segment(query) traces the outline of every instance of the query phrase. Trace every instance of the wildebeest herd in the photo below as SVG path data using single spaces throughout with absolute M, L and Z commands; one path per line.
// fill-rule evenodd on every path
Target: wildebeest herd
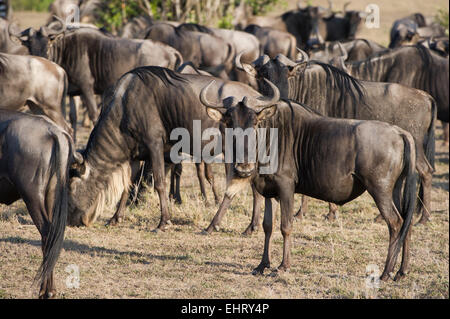
M 161 219 L 155 231 L 165 231 L 170 224 L 169 197 L 179 202 L 182 164 L 173 162 L 169 150 L 178 141 L 169 139 L 173 129 L 184 128 L 194 137 L 193 121 L 201 121 L 201 132 L 214 127 L 224 133 L 226 128 L 278 128 L 278 169 L 273 174 L 260 174 L 257 163 L 247 160 L 225 164 L 227 186 L 223 199 L 218 193 L 210 163 L 198 162 L 196 168 L 202 194 L 206 198 L 206 180 L 211 184 L 219 208 L 205 235 L 217 228 L 236 194 L 249 184 L 253 191 L 253 218 L 245 233 L 250 235 L 260 224 L 260 209 L 265 198 L 263 227 L 265 236 L 263 257 L 253 274 L 262 274 L 270 265 L 270 245 L 273 226 L 273 205 L 280 203 L 283 256 L 278 272 L 290 269 L 292 223 L 295 217 L 302 218 L 307 210 L 307 196 L 330 202 L 328 218 L 334 218 L 338 207 L 368 191 L 389 229 L 389 246 L 382 280 L 387 280 L 393 272 L 398 255 L 402 250 L 402 261 L 394 281 L 406 275 L 409 267 L 411 222 L 415 210 L 420 216 L 420 224 L 430 219 L 432 178 L 434 168 L 436 119 L 444 124 L 444 142 L 448 144 L 449 100 L 448 38 L 441 26 L 419 13 L 397 20 L 392 26 L 389 49 L 371 40 L 356 38 L 367 13 L 348 9 L 337 12 L 332 7 L 302 6 L 274 18 L 250 16 L 243 6 L 236 8 L 233 31 L 194 24 L 157 21 L 147 16 L 133 18 L 116 36 L 94 26 L 96 0 L 58 0 L 50 8 L 52 17 L 45 26 L 23 30 L 8 20 L 9 14 L 0 15 L 0 203 L 8 205 L 22 198 L 41 236 L 43 260 L 39 273 L 41 298 L 56 297 L 53 270 L 62 247 L 66 226 L 91 226 L 109 202 L 118 207 L 109 225 L 120 223 L 132 192 L 138 192 L 142 177 L 153 184 L 160 201 Z M 78 106 L 78 95 L 90 119 L 95 125 L 83 150 L 75 150 Z M 81 7 L 81 23 L 67 23 L 63 5 L 74 4 Z M 301 207 L 294 215 L 294 197 L 296 193 L 304 195 Z M 170 171 L 170 195 L 166 189 L 166 174 Z M 70 112 L 66 114 L 66 98 L 70 99 Z M 201 140 L 202 148 L 212 140 Z M 32 114 L 22 113 L 26 106 Z

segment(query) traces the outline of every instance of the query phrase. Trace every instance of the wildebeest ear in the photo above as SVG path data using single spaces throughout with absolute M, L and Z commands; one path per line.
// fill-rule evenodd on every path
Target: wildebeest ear
M 288 75 L 289 77 L 294 76 L 299 73 L 302 73 L 305 69 L 307 65 L 307 63 L 300 63 L 296 65 L 291 67 L 288 67 L 289 70 Z
M 224 114 L 226 113 L 226 109 L 224 108 L 217 108 L 207 107 L 207 113 L 209 117 L 218 122 L 223 122 L 224 120 Z
M 276 114 L 277 110 L 277 105 L 272 105 L 272 106 L 264 108 L 264 109 L 257 113 L 257 116 L 258 122 L 266 120 L 272 117 Z

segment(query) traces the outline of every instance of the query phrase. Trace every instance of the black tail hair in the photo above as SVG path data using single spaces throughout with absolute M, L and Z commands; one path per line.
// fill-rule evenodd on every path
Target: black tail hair
M 35 281 L 40 280 L 42 284 L 51 276 L 55 265 L 63 245 L 64 236 L 68 212 L 68 177 L 70 162 L 70 155 L 64 167 L 61 165 L 64 161 L 62 150 L 58 136 L 55 133 L 51 132 L 50 133 L 55 143 L 51 162 L 51 173 L 49 181 L 54 177 L 56 178 L 55 197 L 54 203 L 52 211 L 51 221 L 48 221 L 48 231 L 46 239 L 43 243 L 43 260 L 41 265 L 35 278 Z M 71 137 L 65 136 L 68 140 Z M 70 146 L 72 144 L 68 141 Z

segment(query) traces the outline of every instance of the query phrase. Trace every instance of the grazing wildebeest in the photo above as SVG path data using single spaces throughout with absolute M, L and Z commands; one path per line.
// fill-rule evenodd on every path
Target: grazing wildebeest
M 323 115 L 341 118 L 348 118 L 362 120 L 380 120 L 400 127 L 411 133 L 415 140 L 417 158 L 416 163 L 420 178 L 421 186 L 419 196 L 423 205 L 418 205 L 422 216 L 420 222 L 425 222 L 430 218 L 432 177 L 434 162 L 434 134 L 436 111 L 437 107 L 433 98 L 423 91 L 392 83 L 384 83 L 360 81 L 329 65 L 314 61 L 308 62 L 306 54 L 302 52 L 302 59 L 296 62 L 290 60 L 282 56 L 272 59 L 266 56 L 261 57 L 250 65 L 244 64 L 240 66 L 257 76 L 261 93 L 267 90 L 264 78 L 274 83 L 281 90 L 281 97 L 310 105 L 314 110 Z M 337 207 L 330 205 L 330 212 L 328 218 L 334 218 Z M 257 218 L 249 227 L 249 232 L 258 226 Z M 305 203 L 298 212 L 300 218 L 307 207 Z
M 9 205 L 20 199 L 24 201 L 29 213 L 41 236 L 43 260 L 36 279 L 40 279 L 41 283 L 39 294 L 39 298 L 51 298 L 55 296 L 55 286 L 53 280 L 53 270 L 62 247 L 67 217 L 69 169 L 73 158 L 73 151 L 71 137 L 47 119 L 41 116 L 35 116 L 12 111 L 0 110 L 0 203 Z
M 295 37 L 291 34 L 287 32 L 276 30 L 269 27 L 262 27 L 253 24 L 246 27 L 244 31 L 255 35 L 258 39 L 261 45 L 261 49 L 262 53 L 266 54 L 273 59 L 276 55 L 281 54 L 293 59 L 295 58 L 297 51 L 297 42 Z
M 358 11 L 352 10 L 347 11 L 347 7 L 351 2 L 347 2 L 344 6 L 342 14 L 336 14 L 334 12 L 331 16 L 325 17 L 320 20 L 318 25 L 318 29 L 322 38 L 326 41 L 335 41 L 353 39 L 355 38 L 356 34 L 362 26 L 363 19 L 366 15 L 366 13 Z M 330 12 L 331 10 L 331 0 L 330 2 Z
M 137 161 L 151 160 L 154 186 L 159 195 L 161 211 L 161 219 L 157 229 L 165 230 L 170 221 L 165 185 L 164 156 L 178 141 L 170 140 L 171 131 L 176 128 L 183 128 L 187 130 L 191 139 L 190 145 L 194 145 L 192 141 L 194 128 L 193 120 L 201 120 L 201 132 L 208 128 L 219 127 L 219 123 L 213 121 L 207 116 L 205 107 L 201 103 L 198 96 L 201 90 L 212 78 L 207 76 L 176 73 L 168 69 L 157 67 L 140 67 L 124 75 L 117 83 L 102 111 L 98 121 L 90 137 L 83 155 L 85 162 L 76 169 L 77 175 L 71 181 L 71 192 L 69 198 L 69 224 L 74 225 L 91 225 L 102 210 L 107 196 L 113 197 L 110 202 L 116 204 L 130 180 L 130 166 Z M 221 96 L 261 96 L 258 92 L 239 82 L 227 82 L 215 77 L 216 82 L 214 99 L 222 100 Z M 209 144 L 210 140 L 202 140 L 202 146 Z M 231 103 L 227 99 L 224 103 Z M 195 151 L 191 149 L 191 156 Z
M 435 98 L 437 106 L 437 118 L 443 122 L 445 133 L 444 141 L 448 145 L 449 138 L 448 134 L 449 112 L 449 60 L 420 45 L 414 46 L 407 46 L 377 53 L 365 60 L 349 63 L 343 63 L 342 58 L 335 59 L 335 65 L 354 77 L 361 80 L 370 81 L 397 83 L 425 91 Z
M 326 63 L 328 63 L 332 58 L 342 56 L 342 52 L 339 46 L 340 43 L 347 53 L 347 57 L 346 62 L 363 60 L 367 58 L 374 53 L 386 50 L 386 48 L 380 45 L 373 41 L 364 39 L 356 39 L 343 42 L 326 42 L 318 46 L 313 47 L 308 53 L 311 60 L 314 60 Z M 291 59 L 295 59 L 295 57 L 288 57 Z
M 24 55 L 28 54 L 28 49 L 18 43 L 13 41 L 10 37 L 10 29 L 13 31 L 18 31 L 18 27 L 13 23 L 12 23 L 7 20 L 0 18 L 0 52 L 5 53 Z
M 234 46 L 226 41 L 218 37 L 208 33 L 191 31 L 165 23 L 158 23 L 149 28 L 145 37 L 146 39 L 150 39 L 164 43 L 173 47 L 179 51 L 185 61 L 191 61 L 197 68 L 204 69 L 209 72 L 224 79 L 228 79 L 228 74 L 233 67 L 233 60 L 235 56 Z M 215 67 L 221 67 L 219 72 L 210 72 Z
M 290 246 L 293 217 L 294 194 L 299 193 L 339 204 L 344 204 L 358 197 L 367 190 L 374 200 L 389 229 L 389 247 L 384 270 L 381 279 L 386 281 L 394 269 L 397 257 L 403 244 L 403 253 L 401 266 L 394 279 L 398 280 L 407 273 L 409 262 L 410 226 L 415 207 L 416 191 L 415 154 L 414 140 L 410 133 L 400 128 L 383 122 L 328 118 L 319 115 L 308 108 L 294 102 L 284 101 L 266 103 L 248 98 L 228 108 L 218 107 L 202 98 L 202 102 L 209 107 L 207 112 L 213 119 L 221 121 L 227 128 L 254 129 L 265 128 L 268 136 L 268 129 L 273 128 L 278 129 L 278 144 L 273 151 L 277 152 L 278 166 L 276 173 L 261 174 L 257 163 L 246 160 L 242 163 L 234 162 L 232 179 L 234 188 L 232 192 L 228 188 L 218 214 L 229 205 L 233 197 L 245 183 L 251 181 L 258 192 L 266 198 L 266 206 L 263 225 L 265 234 L 264 252 L 261 263 L 254 269 L 253 274 L 263 274 L 265 268 L 270 268 L 270 245 L 273 218 L 270 197 L 279 200 L 281 208 L 281 232 L 283 236 L 283 259 L 277 271 L 287 271 L 290 267 Z M 246 152 L 259 152 L 258 148 L 250 151 L 247 146 Z
M 24 106 L 28 106 L 32 113 L 46 116 L 52 120 L 71 135 L 73 134 L 73 130 L 64 119 L 65 100 L 68 86 L 68 80 L 65 71 L 58 65 L 43 58 L 38 57 L 0 53 L 0 95 L 2 98 L 0 108 L 10 110 L 21 110 Z
M 81 95 L 81 99 L 88 110 L 89 118 L 95 123 L 98 112 L 94 94 L 102 94 L 107 88 L 112 86 L 124 73 L 138 66 L 155 65 L 176 69 L 183 62 L 181 54 L 173 48 L 165 44 L 148 40 L 119 39 L 105 35 L 102 31 L 89 28 L 66 29 L 66 24 L 62 23 L 62 30 L 56 31 L 43 27 L 38 31 L 30 28 L 17 35 L 23 43 L 29 50 L 31 54 L 47 58 L 63 67 L 69 76 L 69 96 Z M 74 129 L 76 128 L 76 113 L 71 109 L 71 122 Z

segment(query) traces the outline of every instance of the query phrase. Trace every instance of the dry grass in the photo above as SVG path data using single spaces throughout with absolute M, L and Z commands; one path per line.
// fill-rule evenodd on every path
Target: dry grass
M 106 212 L 93 228 L 67 228 L 64 249 L 55 268 L 55 278 L 60 297 L 65 298 L 449 298 L 449 154 L 439 138 L 437 142 L 437 171 L 433 179 L 432 206 L 432 221 L 426 225 L 413 227 L 410 274 L 401 282 L 382 282 L 379 289 L 366 290 L 366 266 L 373 264 L 382 270 L 387 252 L 388 235 L 387 226 L 372 222 L 378 212 L 372 199 L 366 194 L 341 208 L 339 218 L 333 222 L 324 221 L 323 217 L 327 209 L 327 203 L 311 200 L 310 213 L 302 222 L 296 221 L 294 225 L 292 251 L 292 270 L 276 277 L 265 276 L 255 277 L 251 275 L 252 268 L 259 264 L 263 247 L 263 229 L 251 237 L 245 237 L 240 234 L 250 222 L 251 190 L 237 196 L 223 222 L 221 231 L 210 236 L 200 235 L 201 230 L 209 224 L 218 207 L 207 206 L 201 201 L 195 172 L 192 165 L 185 165 L 182 186 L 183 205 L 171 205 L 173 226 L 169 231 L 157 234 L 150 232 L 159 222 L 159 202 L 154 190 L 149 191 L 144 202 L 128 210 L 126 219 L 119 227 L 108 228 L 103 226 L 113 212 Z M 41 261 L 40 237 L 27 212 L 22 201 L 8 207 L 0 206 L 0 298 L 35 298 L 38 289 L 30 286 Z M 399 3 L 383 0 L 378 2 L 382 8 L 382 26 L 389 28 L 393 18 L 416 12 L 434 13 L 436 7 L 449 5 L 443 1 L 423 2 L 417 0 Z M 279 231 L 279 212 L 273 237 L 272 256 L 273 268 L 280 264 L 282 252 L 282 237 Z M 64 269 L 73 263 L 80 268 L 80 287 L 69 289 L 65 283 L 69 275 Z M 368 38 L 387 44 L 387 28 Z M 224 193 L 223 167 L 216 166 L 216 178 Z M 354 1 L 354 7 L 358 8 L 372 1 Z M 85 129 L 79 143 L 86 144 L 88 133 Z M 341 6 L 344 1 L 335 0 L 336 7 Z M 28 20 L 21 25 L 39 22 Z M 437 135 L 440 139 L 442 132 L 440 128 Z M 327 4 L 325 0 L 313 3 Z M 299 195 L 296 199 L 296 208 L 300 199 Z M 209 191 L 210 201 L 213 194 Z
M 433 180 L 432 221 L 426 225 L 413 227 L 411 271 L 404 281 L 382 283 L 379 290 L 365 290 L 366 266 L 372 264 L 382 269 L 387 251 L 388 232 L 385 224 L 374 223 L 373 219 L 378 213 L 372 199 L 366 194 L 341 208 L 338 220 L 329 222 L 322 219 L 328 206 L 323 202 L 312 200 L 309 215 L 301 222 L 295 221 L 292 250 L 292 268 L 290 272 L 274 277 L 253 277 L 250 271 L 259 263 L 263 246 L 263 230 L 249 238 L 240 235 L 250 221 L 251 191 L 237 196 L 223 222 L 223 230 L 210 236 L 200 235 L 201 230 L 207 226 L 216 211 L 216 207 L 205 205 L 200 199 L 198 186 L 193 165 L 185 165 L 182 187 L 183 205 L 171 205 L 173 226 L 169 231 L 157 234 L 150 232 L 159 222 L 159 201 L 153 189 L 149 191 L 144 202 L 128 210 L 126 219 L 119 227 L 109 228 L 103 226 L 112 213 L 107 211 L 93 228 L 67 228 L 63 252 L 56 267 L 56 284 L 62 298 L 364 298 L 368 297 L 387 298 L 449 298 L 449 197 L 448 152 L 438 140 L 437 171 Z M 23 204 L 19 202 L 9 207 L 2 206 L 0 216 L 0 248 L 2 259 L 0 274 L 0 298 L 34 298 L 37 290 L 30 287 L 34 275 L 41 261 L 40 237 Z M 69 275 L 65 270 L 70 263 L 80 267 L 80 289 L 70 289 L 64 284 Z M 279 230 L 279 214 L 273 239 L 272 259 L 274 268 L 281 260 L 282 237 Z M 217 177 L 223 194 L 224 179 L 222 166 L 216 166 Z M 299 196 L 296 202 L 298 208 Z

